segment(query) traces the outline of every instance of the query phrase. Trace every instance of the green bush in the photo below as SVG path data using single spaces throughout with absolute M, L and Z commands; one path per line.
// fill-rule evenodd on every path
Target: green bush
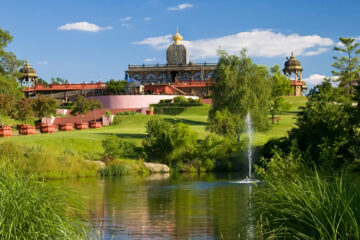
M 169 158 L 174 148 L 174 147 L 171 141 L 171 136 L 173 129 L 172 125 L 168 122 L 161 119 L 153 119 L 148 121 L 146 127 L 146 131 L 147 135 L 142 143 L 144 148 L 144 150 L 148 160 L 162 163 L 169 164 Z
M 172 101 L 172 99 L 163 99 L 158 102 L 161 104 L 170 104 Z
M 120 158 L 134 158 L 136 155 L 136 145 L 128 141 L 122 139 L 115 135 L 109 135 L 102 141 L 102 145 L 104 149 L 104 153 L 105 157 Z
M 180 95 L 173 98 L 173 100 L 174 104 L 184 104 L 188 103 L 188 101 L 185 96 Z

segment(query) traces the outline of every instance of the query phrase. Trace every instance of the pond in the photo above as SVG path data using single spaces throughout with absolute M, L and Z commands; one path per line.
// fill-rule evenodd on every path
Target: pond
M 86 216 L 89 220 L 90 227 L 96 232 L 100 232 L 104 239 L 247 239 L 253 230 L 249 223 L 250 219 L 249 215 L 251 191 L 254 186 L 246 184 L 239 184 L 235 182 L 245 177 L 236 173 L 231 174 L 202 174 L 170 176 L 166 175 L 151 175 L 147 177 L 130 176 L 107 178 L 88 178 L 64 183 L 83 196 L 86 203 Z

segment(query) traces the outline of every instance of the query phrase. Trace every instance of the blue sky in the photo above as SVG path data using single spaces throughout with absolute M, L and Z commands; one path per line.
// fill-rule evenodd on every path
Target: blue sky
M 216 50 L 220 47 L 237 55 L 242 47 L 248 47 L 248 53 L 256 63 L 271 66 L 278 63 L 282 67 L 286 57 L 294 51 L 296 58 L 300 60 L 304 69 L 303 78 L 307 79 L 309 84 L 320 81 L 323 76 L 331 76 L 333 47 L 338 41 L 339 36 L 360 37 L 357 18 L 360 7 L 360 1 L 315 1 L 225 0 L 191 0 L 187 1 L 167 0 L 102 0 L 51 1 L 45 0 L 24 1 L 13 0 L 1 2 L 0 27 L 9 31 L 15 38 L 7 49 L 14 52 L 20 59 L 28 59 L 41 78 L 48 80 L 52 77 L 61 77 L 74 82 L 106 81 L 111 78 L 124 80 L 124 72 L 129 64 L 156 63 L 165 63 L 165 52 L 177 27 L 184 38 L 184 43 L 190 49 L 190 60 L 197 62 L 216 62 Z

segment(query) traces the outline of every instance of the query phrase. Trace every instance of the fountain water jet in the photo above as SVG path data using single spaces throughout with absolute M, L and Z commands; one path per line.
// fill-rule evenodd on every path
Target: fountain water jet
M 240 181 L 235 182 L 238 183 L 255 183 L 260 181 L 252 178 L 252 139 L 253 131 L 251 117 L 250 113 L 248 111 L 245 121 L 245 127 L 248 137 L 249 142 L 248 144 L 247 155 L 249 167 L 249 172 L 248 176 L 244 179 Z

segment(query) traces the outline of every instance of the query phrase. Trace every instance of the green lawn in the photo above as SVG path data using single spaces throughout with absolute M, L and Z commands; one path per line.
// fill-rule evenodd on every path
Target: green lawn
M 57 132 L 53 134 L 38 134 L 31 136 L 14 136 L 10 138 L 1 138 L 0 142 L 10 141 L 18 144 L 22 146 L 26 146 L 30 147 L 40 145 L 49 150 L 59 152 L 70 151 L 74 153 L 83 156 L 88 159 L 96 159 L 103 151 L 101 144 L 102 139 L 108 134 L 116 134 L 121 137 L 140 145 L 142 140 L 145 136 L 145 127 L 146 123 L 149 119 L 160 118 L 173 122 L 182 122 L 190 124 L 191 128 L 197 132 L 200 138 L 204 137 L 209 133 L 205 131 L 208 111 L 210 108 L 209 104 L 204 106 L 188 108 L 180 114 L 175 116 L 161 115 L 148 116 L 140 115 L 128 115 L 122 116 L 119 124 L 98 129 L 80 130 L 82 131 L 75 130 L 71 132 Z M 273 124 L 268 132 L 256 133 L 254 137 L 254 145 L 262 145 L 272 138 L 277 138 L 286 135 L 287 131 L 294 126 L 295 119 L 299 106 L 303 106 L 306 101 L 306 97 L 287 97 L 287 100 L 293 104 L 290 111 L 279 115 L 281 119 L 279 124 Z

